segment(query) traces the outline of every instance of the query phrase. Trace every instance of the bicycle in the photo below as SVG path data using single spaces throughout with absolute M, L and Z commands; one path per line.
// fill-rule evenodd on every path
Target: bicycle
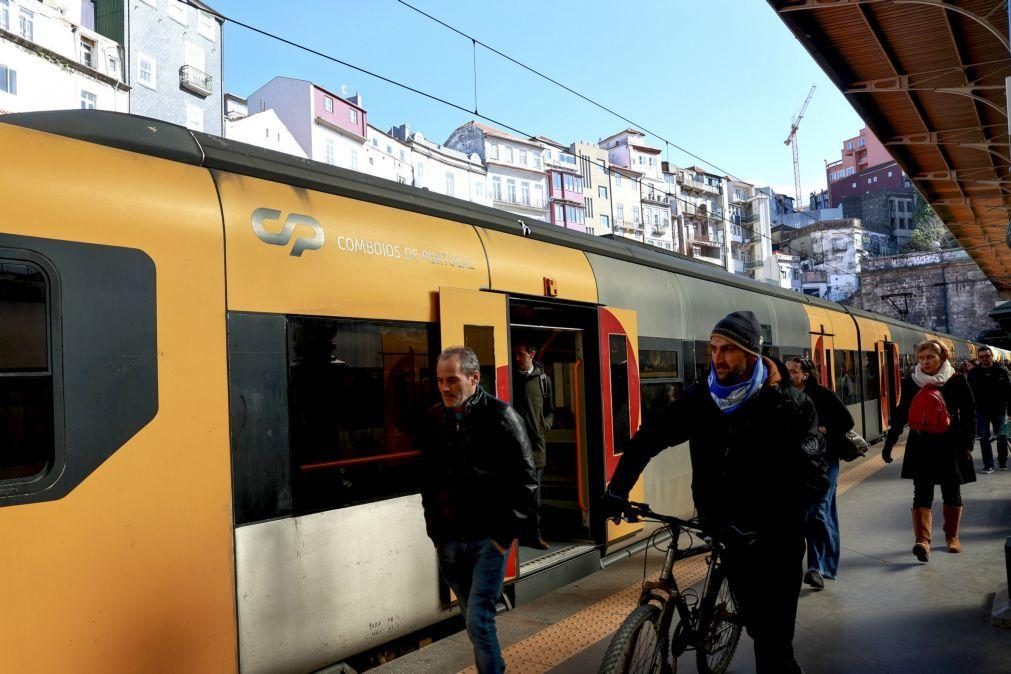
M 608 647 L 601 664 L 599 674 L 622 674 L 631 673 L 670 674 L 676 671 L 678 657 L 687 650 L 694 649 L 699 674 L 721 674 L 726 671 L 736 651 L 743 625 L 721 561 L 721 555 L 725 549 L 724 543 L 704 541 L 697 521 L 680 519 L 653 512 L 647 504 L 628 502 L 623 517 L 630 522 L 645 520 L 658 522 L 664 525 L 671 535 L 663 567 L 657 581 L 645 581 L 637 606 L 620 626 Z M 679 560 L 708 553 L 708 569 L 701 597 L 692 589 L 680 590 L 673 572 L 673 566 Z M 697 531 L 704 544 L 678 549 L 680 533 Z M 739 537 L 745 545 L 753 543 L 753 534 L 747 534 L 732 527 L 717 538 Z

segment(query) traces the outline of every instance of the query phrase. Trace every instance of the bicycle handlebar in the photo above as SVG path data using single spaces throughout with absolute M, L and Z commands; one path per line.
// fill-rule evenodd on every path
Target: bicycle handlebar
M 698 519 L 685 520 L 671 516 L 659 514 L 653 511 L 648 504 L 630 501 L 626 501 L 626 506 L 620 518 L 628 522 L 637 522 L 644 519 L 656 521 L 671 527 L 694 530 L 705 535 L 710 535 L 714 533 L 703 528 Z M 728 525 L 717 532 L 716 538 L 726 540 L 732 538 L 736 539 L 744 545 L 748 546 L 754 543 L 758 534 L 754 532 L 746 532 L 734 525 Z

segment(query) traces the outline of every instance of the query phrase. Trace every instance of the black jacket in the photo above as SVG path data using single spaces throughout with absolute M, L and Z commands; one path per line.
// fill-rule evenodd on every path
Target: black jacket
M 971 390 L 964 376 L 955 374 L 939 389 L 951 417 L 951 428 L 944 434 L 927 434 L 910 430 L 906 443 L 901 476 L 908 479 L 927 478 L 938 484 L 957 475 L 963 485 L 976 480 L 972 455 L 966 450 L 971 450 L 974 444 L 976 429 L 975 407 Z M 911 401 L 920 388 L 909 374 L 902 381 L 901 398 L 893 416 L 891 427 L 888 432 L 884 450 L 890 452 L 907 423 Z
M 995 363 L 989 367 L 978 366 L 969 371 L 967 378 L 971 388 L 978 412 L 989 415 L 1006 413 L 1011 395 L 1011 377 L 1006 369 L 1000 365 Z
M 533 370 L 529 375 L 514 369 L 513 405 L 517 412 L 525 422 L 527 433 L 531 446 L 535 468 L 543 468 L 546 464 L 546 433 L 552 426 L 554 417 L 553 392 L 551 381 L 543 371 L 543 365 L 534 362 Z
M 490 536 L 503 547 L 508 546 L 533 514 L 536 485 L 530 445 L 521 419 L 512 407 L 479 389 L 466 403 L 462 416 L 440 404 L 430 409 L 419 442 L 423 457 L 422 497 L 428 536 L 437 544 L 450 540 L 473 540 Z
M 765 388 L 730 414 L 723 414 L 712 400 L 706 383 L 696 383 L 650 424 L 639 429 L 625 449 L 610 484 L 610 491 L 625 497 L 651 458 L 666 448 L 689 441 L 693 472 L 692 491 L 697 512 L 712 530 L 731 524 L 745 530 L 767 532 L 773 537 L 798 532 L 807 506 L 801 485 L 805 468 L 802 445 L 821 445 L 815 408 L 807 396 L 791 387 Z M 790 379 L 782 368 L 784 383 Z
M 818 425 L 827 429 L 824 434 L 828 450 L 830 456 L 839 459 L 839 454 L 837 449 L 845 440 L 845 434 L 854 427 L 854 421 L 848 409 L 833 391 L 813 380 L 809 379 L 803 391 L 813 401 L 818 417 Z

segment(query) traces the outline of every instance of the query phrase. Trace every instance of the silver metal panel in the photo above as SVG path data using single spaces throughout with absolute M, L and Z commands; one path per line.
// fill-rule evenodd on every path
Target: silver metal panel
M 688 442 L 665 450 L 652 459 L 644 472 L 644 498 L 655 511 L 683 518 L 689 518 L 694 513 L 694 504 L 691 492 L 691 483 L 692 469 Z
M 242 527 L 235 530 L 240 662 L 242 673 L 271 673 L 311 671 L 420 628 L 450 614 L 443 612 L 438 593 L 436 553 L 425 532 L 420 496 L 414 495 L 380 502 Z
M 640 266 L 587 252 L 587 257 L 594 272 L 597 284 L 599 302 L 609 306 L 635 310 L 638 315 L 638 336 L 675 338 L 682 339 L 686 338 L 687 323 L 684 306 L 685 293 L 677 277 L 671 272 Z

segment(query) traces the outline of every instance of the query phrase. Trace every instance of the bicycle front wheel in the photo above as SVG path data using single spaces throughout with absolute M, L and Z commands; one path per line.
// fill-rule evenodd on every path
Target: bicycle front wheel
M 742 629 L 742 621 L 727 580 L 724 575 L 720 580 L 713 607 L 708 613 L 708 623 L 701 627 L 701 638 L 696 651 L 697 668 L 700 674 L 723 674 L 730 665 L 739 642 Z
M 667 635 L 662 633 L 660 628 L 661 610 L 653 604 L 643 604 L 635 609 L 625 620 L 615 634 L 605 654 L 598 674 L 658 674 L 671 671 L 666 667 Z

